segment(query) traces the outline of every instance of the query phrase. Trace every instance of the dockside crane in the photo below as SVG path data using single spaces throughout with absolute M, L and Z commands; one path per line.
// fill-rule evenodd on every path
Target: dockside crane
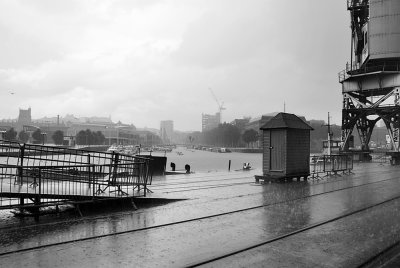
M 224 102 L 221 102 L 221 104 L 211 88 L 209 88 L 210 91 L 213 96 L 213 97 L 216 102 L 218 106 L 219 114 L 219 123 L 221 123 L 222 119 L 222 110 L 226 110 L 227 109 L 223 106 Z

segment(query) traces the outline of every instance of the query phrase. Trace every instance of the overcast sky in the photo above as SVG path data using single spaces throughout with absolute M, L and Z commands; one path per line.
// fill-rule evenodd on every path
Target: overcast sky
M 33 118 L 71 114 L 78 117 L 95 116 L 111 117 L 113 121 L 132 123 L 137 127 L 150 127 L 159 128 L 160 120 L 173 120 L 176 130 L 201 130 L 201 113 L 215 114 L 218 110 L 218 106 L 209 89 L 213 90 L 220 102 L 225 102 L 222 120 L 228 122 L 244 116 L 256 117 L 267 113 L 283 111 L 285 102 L 287 112 L 305 116 L 309 119 L 326 119 L 329 111 L 334 123 L 341 124 L 342 95 L 337 73 L 343 69 L 350 56 L 350 39 L 349 18 L 345 0 L 99 0 L 0 0 L 0 118 L 17 118 L 19 108 L 25 109 L 31 107 Z

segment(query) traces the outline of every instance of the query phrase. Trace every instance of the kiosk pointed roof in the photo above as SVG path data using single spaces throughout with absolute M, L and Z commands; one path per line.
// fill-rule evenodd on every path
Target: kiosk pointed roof
M 260 128 L 261 130 L 270 129 L 299 129 L 312 130 L 314 129 L 297 116 L 293 114 L 285 113 L 279 113 L 273 118 Z

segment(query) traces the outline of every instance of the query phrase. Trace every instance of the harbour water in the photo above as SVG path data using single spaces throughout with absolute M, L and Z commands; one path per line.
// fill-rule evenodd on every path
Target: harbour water
M 187 164 L 191 166 L 191 173 L 197 175 L 220 172 L 227 172 L 229 168 L 229 161 L 231 161 L 231 165 L 230 169 L 232 172 L 242 170 L 243 163 L 247 161 L 251 165 L 253 172 L 261 173 L 262 154 L 258 153 L 221 153 L 199 150 L 189 149 L 185 147 L 178 147 L 170 152 L 152 152 L 152 155 L 159 156 L 167 156 L 167 164 L 166 169 L 167 171 L 171 170 L 170 164 L 172 162 L 176 164 L 176 171 L 185 171 L 184 167 Z M 0 225 L 4 225 L 21 224 L 20 219 L 16 218 L 9 210 L 0 210 Z M 17 164 L 17 158 L 0 157 L 0 164 Z M 154 177 L 153 181 L 166 180 L 168 176 L 164 176 L 162 177 Z M 27 219 L 27 222 L 31 222 L 34 219 Z
M 243 163 L 247 162 L 251 164 L 252 169 L 261 169 L 262 165 L 262 154 L 258 153 L 239 153 L 235 152 L 227 153 L 222 153 L 200 150 L 188 149 L 184 147 L 178 147 L 170 152 L 165 153 L 163 152 L 152 152 L 152 155 L 159 156 L 167 156 L 167 165 L 166 170 L 171 170 L 170 166 L 171 162 L 175 163 L 177 172 L 178 170 L 184 171 L 185 164 L 191 165 L 191 171 L 196 173 L 220 172 L 229 170 L 229 161 L 231 161 L 230 171 L 242 170 L 243 166 Z

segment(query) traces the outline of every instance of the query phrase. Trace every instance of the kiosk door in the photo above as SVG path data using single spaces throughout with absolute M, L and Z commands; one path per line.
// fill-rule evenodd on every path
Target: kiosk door
M 285 130 L 271 130 L 270 141 L 270 170 L 275 171 L 283 171 L 284 169 L 284 153 L 285 139 L 286 135 Z

